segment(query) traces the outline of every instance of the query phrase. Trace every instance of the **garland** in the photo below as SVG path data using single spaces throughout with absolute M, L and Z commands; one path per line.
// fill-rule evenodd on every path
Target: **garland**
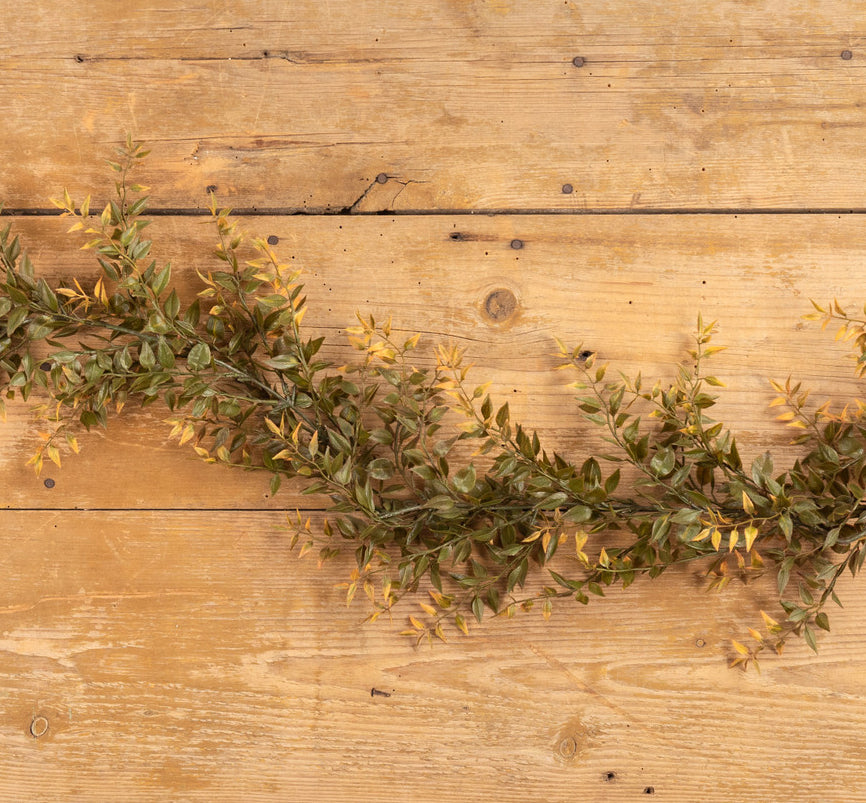
M 767 647 L 779 651 L 795 635 L 816 650 L 816 629 L 830 630 L 826 607 L 843 572 L 858 573 L 866 557 L 866 404 L 833 413 L 826 404 L 812 410 L 799 384 L 773 382 L 781 421 L 794 428 L 804 453 L 789 470 L 777 471 L 768 452 L 744 467 L 732 432 L 707 415 L 717 398 L 707 390 L 722 383 L 705 370 L 716 328 L 699 318 L 693 346 L 673 383 L 646 385 L 640 376 L 611 379 L 592 353 L 559 343 L 561 367 L 573 373 L 579 409 L 615 449 L 577 464 L 543 449 L 538 436 L 512 420 L 507 403 L 496 407 L 485 386 L 471 387 L 461 350 L 439 345 L 432 368 L 417 368 L 411 360 L 419 338 L 397 339 L 389 324 L 361 317 L 349 333 L 357 359 L 340 368 L 319 357 L 324 338 L 306 336 L 302 327 L 306 306 L 298 272 L 281 262 L 267 241 L 245 238 L 228 214 L 210 201 L 218 235 L 217 269 L 203 276 L 196 300 L 185 304 L 171 286 L 171 266 L 157 266 L 145 230 L 146 188 L 129 181 L 130 171 L 148 152 L 129 139 L 110 168 L 117 173 L 116 196 L 97 217 L 68 196 L 54 203 L 85 233 L 102 271 L 94 286 L 52 285 L 38 276 L 8 226 L 0 232 L 0 382 L 6 398 L 43 397 L 34 409 L 46 432 L 30 462 L 38 473 L 46 460 L 59 464 L 64 450 L 78 451 L 77 431 L 106 425 L 110 411 L 161 401 L 170 411 L 171 434 L 206 461 L 267 472 L 273 494 L 289 477 L 302 483 L 304 493 L 326 495 L 330 507 L 321 529 L 291 516 L 291 546 L 327 561 L 347 547 L 354 548 L 355 567 L 344 585 L 347 604 L 360 588 L 370 599 L 372 622 L 409 594 L 421 600 L 403 633 L 417 641 L 468 631 L 488 614 L 508 616 L 538 606 L 547 619 L 555 603 L 568 598 L 584 604 L 615 583 L 627 588 L 640 574 L 655 578 L 671 565 L 697 562 L 713 588 L 774 572 L 779 596 L 778 619 L 763 611 L 761 629 L 750 629 L 750 646 L 734 641 L 732 665 L 748 666 Z M 856 344 L 859 376 L 866 370 L 866 321 L 851 317 L 836 303 L 806 317 L 841 323 L 840 337 Z M 622 467 L 637 478 L 627 494 L 617 494 Z

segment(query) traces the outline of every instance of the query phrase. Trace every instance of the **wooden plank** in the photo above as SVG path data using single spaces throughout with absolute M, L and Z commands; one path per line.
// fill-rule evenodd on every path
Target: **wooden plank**
M 716 373 L 729 386 L 720 392 L 719 416 L 738 434 L 745 459 L 771 448 L 785 461 L 791 458 L 786 430 L 772 421 L 770 378 L 784 380 L 790 375 L 815 388 L 817 398 L 849 398 L 859 391 L 845 347 L 834 346 L 831 335 L 799 319 L 811 309 L 808 298 L 860 303 L 866 262 L 866 237 L 860 216 L 676 216 L 668 217 L 608 216 L 585 218 L 555 216 L 312 218 L 254 218 L 243 222 L 249 232 L 278 238 L 277 253 L 304 269 L 311 310 L 305 323 L 328 338 L 327 356 L 340 364 L 353 357 L 342 332 L 357 310 L 383 320 L 392 314 L 397 331 L 424 333 L 418 364 L 431 365 L 433 345 L 449 341 L 465 347 L 479 383 L 491 379 L 496 402 L 509 401 L 515 419 L 539 430 L 547 446 L 578 459 L 600 441 L 576 413 L 564 374 L 555 371 L 554 336 L 592 350 L 616 369 L 669 379 L 687 350 L 698 312 L 720 324 L 718 342 L 730 348 L 713 359 Z M 164 409 L 125 413 L 105 433 L 82 439 L 82 454 L 48 473 L 56 483 L 49 492 L 24 464 L 35 446 L 35 431 L 25 407 L 14 407 L 0 433 L 0 469 L 6 485 L 4 507 L 162 507 L 272 508 L 311 504 L 286 490 L 269 500 L 266 476 L 212 469 L 169 442 Z M 192 298 L 198 285 L 195 270 L 206 271 L 216 263 L 209 255 L 214 228 L 194 218 L 158 218 L 150 229 L 158 258 L 173 261 L 175 281 L 185 298 Z M 19 218 L 14 223 L 40 271 L 54 279 L 95 276 L 93 255 L 77 250 L 78 238 L 65 236 L 66 222 L 55 219 Z
M 846 583 L 841 593 L 848 607 L 838 613 L 816 659 L 801 643 L 764 662 L 762 675 L 727 671 L 728 637 L 755 623 L 767 587 L 731 588 L 724 595 L 706 594 L 684 571 L 613 594 L 587 608 L 560 606 L 547 624 L 537 614 L 489 623 L 455 645 L 416 649 L 394 634 L 401 622 L 357 626 L 365 611 L 359 602 L 347 610 L 333 584 L 344 578 L 352 561 L 340 559 L 322 570 L 287 553 L 278 515 L 270 513 L 67 513 L 2 511 L 0 525 L 0 799 L 13 800 L 381 800 L 399 789 L 400 800 L 540 801 L 629 800 L 653 792 L 674 801 L 810 800 L 851 801 L 866 799 L 862 735 L 866 722 L 862 700 L 865 599 Z
M 170 207 L 203 207 L 211 185 L 238 207 L 355 211 L 442 209 L 616 209 L 861 207 L 863 116 L 860 112 L 866 13 L 857 0 L 717 2 L 695 14 L 693 4 L 622 0 L 600 4 L 503 0 L 469 4 L 447 0 L 399 4 L 368 1 L 340 4 L 310 0 L 185 4 L 182 14 L 167 0 L 119 5 L 109 0 L 58 4 L 44 0 L 25 4 L 0 2 L 2 128 L 0 159 L 5 166 L 0 196 L 11 207 L 41 207 L 66 184 L 79 195 L 102 183 L 102 162 L 128 131 L 153 143 L 152 170 L 156 203 Z

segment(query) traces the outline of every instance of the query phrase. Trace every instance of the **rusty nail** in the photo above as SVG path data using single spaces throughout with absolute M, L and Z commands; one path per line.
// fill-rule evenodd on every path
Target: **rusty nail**
M 386 697 L 390 697 L 391 693 L 383 691 L 373 687 L 371 690 L 371 697 L 378 696 Z

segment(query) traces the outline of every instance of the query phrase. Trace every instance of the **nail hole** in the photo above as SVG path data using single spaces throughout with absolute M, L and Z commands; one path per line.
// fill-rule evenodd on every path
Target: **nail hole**
M 74 57 L 75 62 L 78 63 L 83 63 L 86 61 L 86 57 L 82 54 L 76 54 Z
M 569 183 L 565 183 L 567 184 L 562 185 L 562 193 L 565 194 L 569 194 L 573 193 L 573 185 Z
M 585 361 L 594 354 L 589 350 L 584 350 L 579 353 L 578 357 L 580 361 Z
M 277 245 L 279 242 L 279 237 L 275 235 L 270 235 L 267 239 L 267 243 L 270 245 Z
M 847 49 L 842 51 L 840 55 L 841 59 L 846 60 L 850 60 L 853 58 L 853 54 L 851 50 Z
M 644 794 L 651 795 L 655 793 L 654 787 L 650 786 L 647 786 L 644 790 Z
M 572 63 L 574 66 L 579 68 L 585 66 L 586 62 L 585 58 L 580 56 L 576 56 L 572 59 Z
M 39 738 L 47 733 L 49 726 L 48 719 L 44 716 L 40 715 L 33 718 L 29 728 L 31 735 L 35 738 Z
M 524 244 L 522 240 L 518 239 L 513 239 L 510 244 L 511 248 L 515 250 L 519 250 L 523 248 Z
M 463 234 L 460 232 L 452 232 L 449 236 L 452 241 L 461 241 L 465 239 Z
M 46 488 L 50 489 L 54 488 L 56 484 L 54 479 L 50 478 L 46 478 L 43 483 Z
M 211 184 L 206 187 L 206 193 L 211 194 L 209 193 L 214 193 L 218 190 L 217 185 L 213 184 Z
M 699 638 L 695 641 L 695 645 L 699 648 L 703 648 L 705 645 L 706 647 L 706 642 L 703 638 Z
M 616 780 L 616 773 L 612 771 L 608 771 L 605 775 L 605 780 L 608 782 L 612 782 Z

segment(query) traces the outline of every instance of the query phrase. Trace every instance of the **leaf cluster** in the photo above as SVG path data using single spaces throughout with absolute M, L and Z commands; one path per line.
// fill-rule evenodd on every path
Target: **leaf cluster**
M 114 197 L 98 215 L 66 194 L 56 203 L 94 254 L 101 273 L 92 286 L 41 279 L 8 226 L 0 232 L 0 383 L 5 399 L 32 400 L 41 438 L 31 461 L 36 471 L 78 448 L 79 430 L 104 425 L 127 405 L 163 404 L 171 434 L 208 462 L 266 473 L 274 494 L 286 480 L 328 500 L 327 517 L 316 527 L 297 513 L 287 518 L 292 545 L 325 561 L 349 549 L 355 565 L 343 584 L 347 605 L 362 590 L 374 620 L 411 594 L 418 605 L 403 634 L 417 641 L 464 633 L 488 616 L 509 616 L 538 607 L 546 619 L 565 598 L 585 605 L 612 585 L 628 586 L 643 574 L 655 579 L 669 566 L 694 563 L 719 590 L 735 578 L 747 582 L 771 571 L 779 593 L 778 619 L 765 612 L 759 629 L 750 629 L 752 646 L 733 641 L 733 664 L 749 666 L 766 647 L 780 651 L 792 635 L 816 648 L 816 629 L 830 629 L 826 607 L 843 572 L 858 573 L 866 559 L 866 428 L 862 401 L 835 413 L 825 404 L 813 409 L 799 384 L 774 382 L 779 421 L 793 428 L 803 454 L 790 469 L 776 470 L 769 452 L 744 465 L 733 433 L 710 416 L 721 383 L 705 366 L 720 347 L 713 344 L 716 326 L 699 318 L 692 347 L 672 382 L 647 384 L 640 375 L 613 377 L 594 354 L 559 343 L 560 367 L 572 373 L 578 409 L 587 422 L 602 431 L 610 450 L 578 461 L 544 448 L 537 434 L 513 421 L 508 404 L 497 405 L 485 385 L 473 386 L 462 351 L 439 344 L 434 365 L 419 367 L 414 358 L 420 338 L 400 336 L 390 323 L 363 316 L 348 331 L 354 359 L 342 367 L 321 356 L 325 338 L 309 335 L 302 324 L 307 307 L 299 272 L 280 260 L 268 242 L 243 234 L 229 212 L 210 203 L 217 236 L 213 270 L 198 274 L 199 291 L 188 299 L 173 286 L 171 263 L 158 263 L 146 234 L 147 189 L 129 178 L 147 151 L 129 139 L 110 166 L 117 175 Z M 835 302 L 812 316 L 841 326 L 837 338 L 854 343 L 859 375 L 866 369 L 866 321 L 850 316 Z M 620 491 L 623 473 L 638 480 Z

